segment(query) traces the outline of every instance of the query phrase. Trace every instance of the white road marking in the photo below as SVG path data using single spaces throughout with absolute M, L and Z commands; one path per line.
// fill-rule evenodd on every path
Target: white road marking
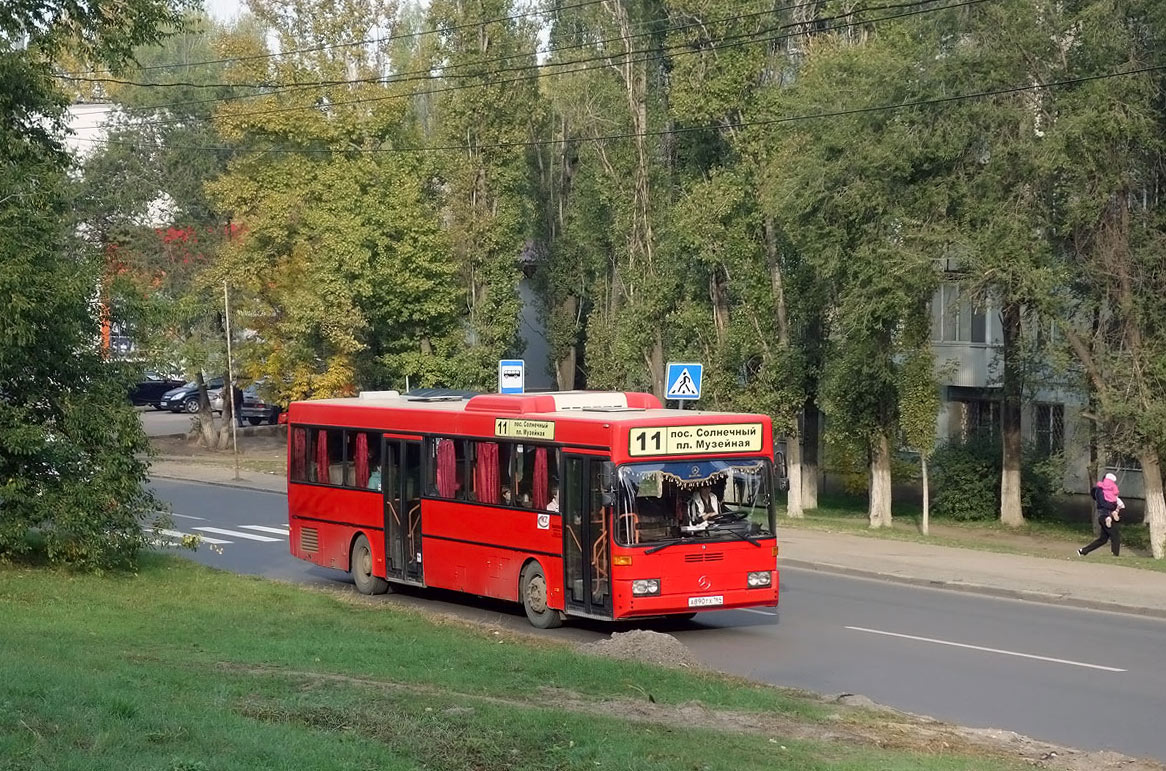
M 205 518 L 195 516 L 176 513 L 170 512 L 171 516 L 186 519 L 200 521 L 206 521 Z
M 240 525 L 239 528 L 275 534 L 287 537 L 290 531 L 286 528 L 279 528 L 255 525 Z
M 192 534 L 166 529 L 161 529 L 157 532 L 172 538 L 181 539 L 192 535 Z M 199 535 L 203 542 L 216 545 L 229 544 L 233 543 L 232 541 L 213 538 L 211 537 Z
M 752 613 L 771 617 L 775 617 L 777 615 L 776 612 L 770 612 L 754 609 L 742 608 L 744 609 L 737 609 L 745 612 Z
M 1112 672 L 1125 672 L 1128 670 L 1100 665 L 1018 652 L 973 645 L 918 636 L 897 633 L 853 626 L 844 626 L 849 630 L 857 631 L 954 647 L 991 653 L 1018 657 Z
M 214 527 L 200 527 L 191 528 L 195 530 L 251 540 L 263 542 L 277 542 L 282 539 L 265 536 Z

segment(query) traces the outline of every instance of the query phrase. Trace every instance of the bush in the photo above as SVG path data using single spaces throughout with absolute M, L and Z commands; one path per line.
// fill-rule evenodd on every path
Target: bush
M 1001 464 L 999 444 L 972 439 L 966 442 L 957 440 L 950 441 L 939 447 L 932 456 L 933 475 L 932 479 L 933 511 L 935 515 L 961 521 L 990 520 L 998 517 Z
M 961 521 L 991 521 L 999 518 L 1000 480 L 1002 466 L 1000 442 L 972 439 L 967 441 L 953 440 L 941 446 L 932 456 L 934 514 Z M 1021 488 L 1021 504 L 1025 518 L 1046 521 L 1056 516 L 1054 496 L 1060 489 L 1063 472 L 1063 459 L 1060 455 L 1044 456 L 1027 447 L 1022 455 Z

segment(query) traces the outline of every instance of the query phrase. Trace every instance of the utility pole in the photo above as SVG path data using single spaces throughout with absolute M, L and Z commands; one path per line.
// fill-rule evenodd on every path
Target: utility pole
M 235 402 L 235 380 L 233 372 L 229 307 L 228 281 L 224 280 L 224 299 L 226 338 L 228 359 L 228 382 L 223 386 L 229 395 L 231 410 L 231 425 L 234 460 L 234 480 L 240 480 L 238 449 L 237 445 L 238 407 Z

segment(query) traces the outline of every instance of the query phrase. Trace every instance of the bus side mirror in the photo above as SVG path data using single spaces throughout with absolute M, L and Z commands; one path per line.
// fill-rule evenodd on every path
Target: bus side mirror
M 600 481 L 601 495 L 604 505 L 614 505 L 616 498 L 616 477 L 615 464 L 610 461 L 603 461 L 601 465 L 600 474 Z
M 788 489 L 789 483 L 788 471 L 785 456 L 783 452 L 779 451 L 775 454 L 775 464 L 776 486 L 778 490 L 784 491 Z

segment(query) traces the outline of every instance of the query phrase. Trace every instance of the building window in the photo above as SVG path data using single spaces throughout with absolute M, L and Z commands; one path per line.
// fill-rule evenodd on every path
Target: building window
M 1036 448 L 1038 453 L 1043 456 L 1048 456 L 1062 452 L 1064 448 L 1064 406 L 1057 404 L 1037 404 L 1036 409 L 1035 432 Z
M 992 440 L 999 438 L 1001 421 L 1000 412 L 1000 402 L 992 400 L 972 400 L 964 402 L 964 415 L 965 437 L 969 439 Z
M 932 301 L 932 341 L 937 342 L 956 342 L 987 343 L 987 313 L 985 308 L 974 306 L 961 290 L 961 285 L 955 282 L 942 284 L 935 294 Z

